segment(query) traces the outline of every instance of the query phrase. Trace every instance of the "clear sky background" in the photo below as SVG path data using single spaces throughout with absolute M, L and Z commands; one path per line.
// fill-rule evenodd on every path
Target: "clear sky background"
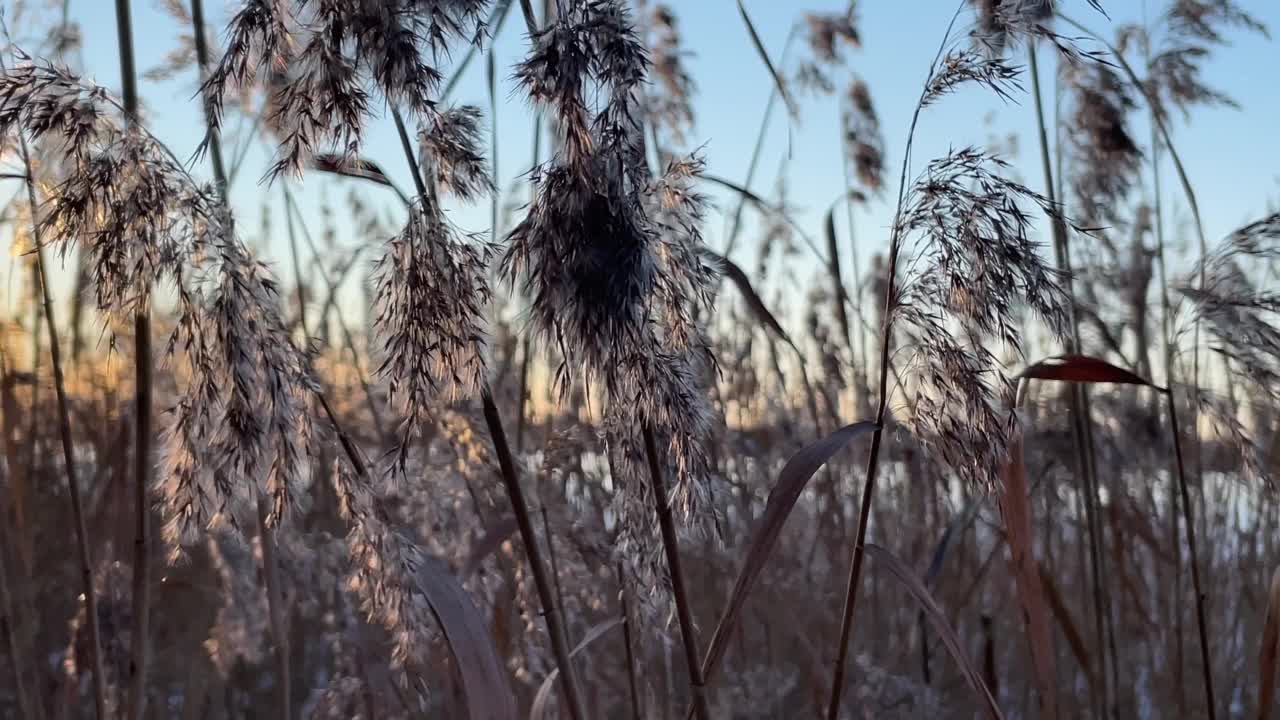
M 1177 117 L 1175 138 L 1199 197 L 1210 242 L 1265 211 L 1280 195 L 1280 93 L 1276 93 L 1280 62 L 1280 45 L 1254 34 L 1232 33 L 1232 45 L 1216 50 L 1205 72 L 1206 80 L 1239 101 L 1244 109 L 1210 108 L 1197 110 L 1189 123 Z M 675 0 L 669 3 L 678 18 L 690 72 L 697 82 L 696 125 L 688 144 L 703 147 L 710 173 L 742 183 L 772 84 L 732 0 Z M 862 49 L 846 53 L 849 69 L 863 78 L 871 90 L 884 131 L 889 189 L 855 216 L 861 258 L 884 248 L 907 125 L 926 70 L 957 3 L 952 0 L 864 0 L 859 6 Z M 768 195 L 783 172 L 797 220 L 818 238 L 825 209 L 843 190 L 839 137 L 839 97 L 803 99 L 800 121 L 790 124 L 782 111 L 774 114 L 754 190 Z M 946 99 L 922 116 L 915 153 L 917 165 L 956 146 L 985 143 L 993 137 L 1018 136 L 1017 170 L 1031 187 L 1041 189 L 1033 109 L 1028 96 L 1006 105 L 987 93 L 972 88 Z M 501 185 L 505 190 L 530 166 L 533 114 L 511 80 L 511 68 L 528 47 L 518 3 L 494 42 L 499 80 L 496 121 Z M 194 70 L 167 82 L 142 81 L 141 89 L 151 128 L 185 158 L 203 133 L 199 104 L 193 98 L 196 81 Z M 83 70 L 94 81 L 114 89 L 120 86 L 113 3 L 102 0 L 71 0 L 71 13 L 83 35 Z M 244 231 L 255 243 L 261 206 L 271 203 L 276 230 L 266 249 L 280 271 L 287 271 L 280 191 L 259 182 L 270 150 L 255 146 L 231 193 Z M 744 0 L 763 41 L 776 62 L 791 26 L 807 11 L 840 11 L 845 0 Z M 161 10 L 156 0 L 133 0 L 139 71 L 161 64 L 186 29 Z M 1110 38 L 1116 25 L 1156 18 L 1166 4 L 1155 0 L 1103 0 L 1110 18 L 1099 15 L 1083 0 L 1062 0 L 1064 10 Z M 368 131 L 366 155 L 380 163 L 405 189 L 411 186 L 391 123 L 380 120 Z M 298 189 L 306 215 L 318 218 L 321 202 L 332 203 L 341 222 L 350 181 L 310 174 Z M 466 70 L 452 100 L 489 108 L 483 57 Z M 713 247 L 721 247 L 732 196 L 713 191 L 720 214 L 711 216 L 706 235 Z M 1280 1 L 1238 0 L 1240 5 L 1280 33 Z M 750 212 L 735 258 L 750 267 L 760 224 Z M 455 209 L 454 219 L 469 230 L 488 230 L 489 206 Z M 1166 203 L 1174 222 L 1188 220 L 1171 168 L 1166 175 Z M 206 0 L 219 38 L 235 3 Z M 395 197 L 369 186 L 365 193 L 397 213 Z M 1135 119 L 1134 136 L 1145 142 L 1148 131 L 1140 113 Z M 340 226 L 337 239 L 344 245 L 356 240 Z M 0 185 L 0 201 L 19 188 Z M 1048 88 L 1053 88 L 1049 67 L 1041 67 Z M 0 0 L 10 17 L 15 0 Z M 837 214 L 842 238 L 845 216 Z M 196 174 L 209 176 L 202 162 Z

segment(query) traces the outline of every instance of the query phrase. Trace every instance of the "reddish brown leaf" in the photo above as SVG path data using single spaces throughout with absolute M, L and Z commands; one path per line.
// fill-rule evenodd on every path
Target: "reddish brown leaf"
M 1029 493 L 1021 438 L 1012 443 L 1009 449 L 1009 459 L 1003 469 L 1003 492 L 999 503 L 1006 530 L 1006 538 L 1009 545 L 1017 592 L 1027 626 L 1033 667 L 1040 696 L 1040 716 L 1048 719 L 1057 718 L 1057 705 L 1054 656 L 1047 608 L 1034 554 Z
M 1045 359 L 1026 368 L 1021 375 L 1021 378 L 1080 383 L 1110 383 L 1152 386 L 1151 382 L 1134 373 L 1097 358 L 1083 355 L 1065 355 Z

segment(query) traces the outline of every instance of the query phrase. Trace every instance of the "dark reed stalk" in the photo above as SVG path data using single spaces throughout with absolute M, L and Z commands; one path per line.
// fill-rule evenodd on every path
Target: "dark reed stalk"
M 551 532 L 551 526 L 545 504 L 539 501 L 539 509 L 543 523 L 543 531 L 547 541 L 547 553 L 550 570 L 557 606 L 562 608 L 565 606 L 563 589 L 560 579 L 560 571 L 554 542 Z M 566 639 L 571 647 L 574 645 L 566 627 Z
M 678 538 L 670 507 L 667 484 L 662 471 L 662 466 L 652 428 L 646 424 L 642 429 L 651 480 L 653 487 L 653 494 L 663 546 L 671 578 L 672 591 L 690 682 L 690 688 L 694 716 L 699 720 L 710 720 L 698 647 L 687 588 L 678 548 Z
M 574 720 L 583 720 L 587 717 L 583 712 L 580 693 L 570 654 L 561 608 L 555 601 L 554 591 L 549 580 L 525 498 L 521 489 L 513 458 L 504 432 L 500 414 L 487 384 L 481 391 L 484 415 L 499 462 L 503 480 L 526 552 L 544 613 L 553 649 L 560 672 L 560 678 L 569 715 Z
M 1103 536 L 1099 519 L 1097 482 L 1093 464 L 1089 459 L 1088 447 L 1091 443 L 1092 426 L 1089 417 L 1086 391 L 1082 385 L 1073 384 L 1069 389 L 1072 437 L 1077 475 L 1084 483 L 1086 520 L 1088 531 L 1095 638 L 1100 655 L 1107 646 L 1106 619 L 1109 613 L 1105 587 L 1102 550 Z M 1060 270 L 1066 274 L 1071 326 L 1071 334 L 1066 349 L 1067 354 L 1077 352 L 1080 345 L 1079 327 L 1073 283 L 1069 241 L 1065 224 L 1059 212 L 1050 216 L 1056 259 Z M 1036 114 L 1040 154 L 1045 186 L 1045 195 L 1051 203 L 1058 203 L 1050 161 L 1035 42 L 1028 42 L 1029 69 L 1032 81 L 1032 92 Z M 1104 666 L 1099 673 L 1099 705 L 1094 712 L 1101 717 L 1108 703 L 1109 695 L 1106 670 Z M 1114 667 L 1114 651 L 1110 657 Z
M 863 405 L 867 404 L 866 397 L 868 393 L 869 373 L 868 343 L 865 329 L 868 324 L 863 311 L 864 290 L 862 272 L 855 231 L 854 210 L 855 201 L 847 192 L 843 200 L 846 210 L 854 298 L 853 306 L 858 319 L 858 324 L 855 332 L 856 340 L 849 338 L 851 350 L 856 347 L 855 356 L 858 366 L 852 383 L 854 398 L 854 413 L 863 413 Z M 850 163 L 845 160 L 842 164 L 846 191 L 853 187 L 850 172 Z
M 842 698 L 849 646 L 852 640 L 853 622 L 865 553 L 865 542 L 878 470 L 883 431 L 890 390 L 888 382 L 892 345 L 892 321 L 890 313 L 885 312 L 881 332 L 881 350 L 879 360 L 879 397 L 870 449 L 868 454 L 866 475 L 861 496 L 857 533 L 848 574 L 836 658 L 832 667 L 831 689 L 826 714 L 827 720 L 838 720 Z M 925 104 L 927 87 L 921 94 L 912 115 L 902 161 L 885 284 L 885 307 L 891 309 L 895 292 L 900 241 L 900 227 L 896 220 L 902 215 L 906 196 L 907 180 L 915 131 Z M 940 60 L 963 4 L 951 19 L 930 67 L 930 77 Z
M 1175 357 L 1172 324 L 1172 307 L 1165 250 L 1166 246 L 1163 218 L 1162 186 L 1160 168 L 1160 148 L 1154 106 L 1148 103 L 1150 118 L 1150 160 L 1152 176 L 1155 247 L 1155 257 L 1160 278 L 1161 325 L 1162 343 L 1167 387 L 1175 386 Z M 1169 510 L 1170 546 L 1173 550 L 1171 613 L 1169 627 L 1173 628 L 1174 646 L 1173 658 L 1174 678 L 1179 710 L 1183 715 L 1186 711 L 1186 696 L 1184 678 L 1184 652 L 1182 627 L 1182 582 L 1181 547 L 1179 523 L 1179 490 L 1171 480 L 1177 471 L 1176 458 L 1170 461 Z M 1150 65 L 1150 36 L 1143 44 L 1146 63 Z
M 639 720 L 643 718 L 638 685 L 638 671 L 635 654 L 634 622 L 628 599 L 628 592 L 621 562 L 616 566 L 616 576 L 619 589 L 619 598 L 623 620 L 623 628 L 628 685 L 631 714 L 632 720 Z M 606 454 L 610 459 L 612 454 Z
M 283 720 L 288 720 L 293 717 L 291 709 L 292 700 L 289 635 L 287 631 L 288 617 L 284 604 L 278 569 L 276 530 L 269 526 L 268 517 L 270 513 L 269 501 L 260 493 L 257 499 L 257 521 L 262 547 L 263 576 L 268 603 L 268 612 L 274 644 L 274 653 L 279 677 L 277 681 L 277 710 Z
M 516 431 L 516 453 L 522 453 L 524 446 L 524 438 L 527 421 L 527 401 L 529 392 L 528 383 L 530 367 L 531 347 L 531 340 L 527 337 L 520 342 L 521 361 L 519 369 L 518 398 L 517 404 L 519 408 Z
M 36 194 L 32 163 L 25 138 L 19 132 L 19 143 L 26 173 L 26 190 L 32 218 L 32 238 L 36 248 L 35 257 L 37 276 L 48 334 L 55 392 L 57 401 L 59 433 L 76 537 L 82 593 L 85 601 L 86 624 L 89 632 L 90 660 L 96 717 L 100 720 L 109 718 L 106 701 L 106 682 L 102 653 L 101 628 L 96 594 L 93 583 L 93 562 L 82 498 L 78 481 L 77 466 L 64 379 L 57 324 L 45 266 L 41 226 L 36 217 L 39 206 Z M 9 634 L 15 630 L 10 626 Z
M 150 655 L 151 570 L 150 561 L 151 536 L 149 491 L 152 477 L 151 446 L 152 438 L 153 368 L 150 309 L 145 302 L 134 315 L 135 369 L 135 392 L 133 477 L 135 488 L 135 534 L 133 564 L 133 624 L 131 634 L 131 660 L 129 670 L 130 685 L 127 717 L 131 720 L 142 720 L 145 716 L 147 699 L 146 686 Z M 129 0 L 116 0 L 115 7 L 126 128 L 137 122 L 139 106 Z
M 276 532 L 268 523 L 270 509 L 267 499 L 259 494 L 257 498 L 257 527 L 262 547 L 263 576 L 268 604 L 268 611 L 276 661 L 278 701 L 277 710 L 283 720 L 292 718 L 292 698 L 289 636 L 286 629 L 288 613 L 284 607 L 277 560 Z M 205 29 L 203 0 L 192 0 L 192 28 L 200 80 L 204 83 L 209 62 L 209 53 Z M 209 136 L 208 150 L 216 182 L 224 202 L 228 202 L 229 182 L 221 152 L 220 132 L 205 117 Z M 291 216 L 286 205 L 290 244 L 298 285 L 299 319 L 305 339 L 307 335 L 306 312 Z M 287 196 L 287 186 L 282 183 L 282 191 Z
M 1199 569 L 1196 534 L 1193 514 L 1184 465 L 1183 452 L 1174 391 L 1172 387 L 1167 387 L 1165 392 L 1170 414 L 1171 431 L 1173 438 L 1183 519 L 1186 526 L 1186 534 L 1195 600 L 1200 647 L 1202 677 L 1206 693 L 1207 717 L 1211 720 L 1216 719 L 1215 698 L 1205 610 L 1204 606 L 1205 598 Z
M 26 653 L 19 649 L 16 616 L 9 587 L 9 580 L 5 555 L 8 551 L 6 529 L 0 525 L 0 610 L 3 614 L 0 624 L 4 629 L 10 668 L 12 673 L 18 709 L 22 717 L 36 717 L 35 709 L 28 695 Z
M 286 234 L 289 241 L 290 258 L 294 271 L 295 294 L 298 305 L 298 323 L 303 335 L 304 343 L 308 342 L 312 335 L 307 321 L 305 283 L 298 248 L 297 234 L 294 225 L 294 216 L 290 209 L 292 204 L 288 194 L 287 180 L 282 180 L 281 185 L 282 198 L 285 205 Z
M 1151 117 L 1170 156 L 1192 214 L 1200 253 L 1198 286 L 1204 288 L 1206 267 L 1202 259 L 1208 257 L 1208 246 L 1196 196 L 1180 156 L 1172 142 L 1170 132 L 1147 83 L 1142 81 L 1120 51 L 1104 38 L 1076 21 L 1060 15 L 1064 21 L 1104 45 L 1120 65 L 1130 81 L 1147 101 Z M 1209 706 L 1209 720 L 1214 720 L 1213 694 L 1211 669 L 1208 665 L 1207 634 L 1204 623 L 1203 598 L 1200 588 L 1195 587 L 1202 654 L 1205 664 L 1203 672 Z M 1200 324 L 1198 316 L 1194 324 L 1192 384 L 1194 394 L 1199 395 L 1199 336 Z M 1192 526 L 1187 527 L 1188 550 L 1193 571 L 1193 583 L 1199 585 Z M 1184 486 L 1181 490 L 1182 510 L 1183 518 L 1189 520 L 1193 515 L 1191 509 L 1185 506 L 1191 497 L 1185 488 L 1185 479 L 1180 465 L 1180 481 Z M 1198 413 L 1193 411 L 1192 428 L 1196 426 Z M 1175 443 L 1181 443 L 1177 428 L 1174 432 Z M 1175 448 L 1179 463 L 1182 462 L 1180 448 Z M 1197 473 L 1204 469 L 1197 461 Z M 1196 458 L 1200 457 L 1198 440 Z M 1171 401 L 1173 389 L 1169 389 Z
M 268 611 L 277 669 L 277 711 L 284 720 L 291 718 L 292 697 L 290 659 L 290 640 L 288 630 L 287 611 L 284 607 L 277 558 L 276 530 L 269 523 L 270 510 L 267 499 L 259 493 L 257 500 L 257 528 L 262 546 L 262 570 L 268 605 Z M 305 287 L 298 252 L 294 219 L 291 213 L 287 179 L 282 179 L 280 187 L 285 205 L 286 231 L 294 273 L 296 297 L 298 305 L 298 323 L 301 330 L 304 346 L 310 342 L 311 334 L 307 319 Z M 207 55 L 199 59 L 202 75 L 207 62 Z M 193 30 L 198 36 L 202 35 L 202 26 L 198 22 Z M 219 186 L 226 186 L 226 178 L 218 177 Z M 193 0 L 193 8 L 201 4 L 202 0 Z

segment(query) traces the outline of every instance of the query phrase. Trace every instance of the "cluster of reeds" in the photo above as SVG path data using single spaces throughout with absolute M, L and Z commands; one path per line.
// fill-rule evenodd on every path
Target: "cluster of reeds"
M 66 717 L 92 706 L 98 717 L 413 717 L 710 717 L 1135 716 L 1268 715 L 1280 648 L 1275 563 L 1280 401 L 1280 216 L 1250 222 L 1211 248 L 1169 115 L 1234 102 L 1207 81 L 1205 59 L 1233 33 L 1267 29 L 1230 0 L 1176 0 L 1148 27 L 1120 27 L 1114 44 L 1087 28 L 1106 19 L 1098 1 L 1082 24 L 1068 2 L 963 0 L 946 26 L 905 128 L 885 127 L 857 63 L 874 39 L 853 7 L 804 13 L 774 55 L 741 0 L 737 9 L 771 93 L 745 179 L 725 179 L 686 146 L 698 136 L 692 36 L 671 6 L 610 0 L 520 0 L 526 51 L 510 79 L 539 116 L 524 205 L 504 210 L 492 114 L 448 100 L 471 58 L 486 55 L 490 113 L 498 109 L 494 40 L 515 16 L 515 0 L 238 0 L 220 40 L 210 39 L 204 0 L 166 3 L 182 34 L 160 69 L 136 72 L 129 0 L 115 1 L 124 92 L 118 96 L 70 67 L 77 36 L 68 8 L 29 56 L 21 3 L 0 68 L 0 180 L 20 191 L 0 215 L 31 278 L 1 336 L 0 627 L 7 675 L 0 685 L 0 717 Z M 797 223 L 783 172 L 774 198 L 753 191 L 774 108 L 792 122 L 825 101 L 837 110 L 844 185 L 825 208 L 822 244 Z M 916 132 L 953 93 L 981 89 L 1015 113 L 1024 95 L 1035 108 L 1043 181 L 1018 180 L 1009 159 L 962 141 L 937 158 L 915 158 Z M 206 126 L 199 148 L 171 149 L 148 124 L 137 82 L 190 76 Z M 249 144 L 272 149 L 261 183 L 280 188 L 285 222 L 265 213 L 260 238 L 230 198 Z M 307 218 L 295 199 L 298 176 L 342 184 L 350 207 Z M 1167 202 L 1186 203 L 1200 243 L 1184 258 L 1166 235 Z M 365 139 L 386 120 L 395 130 L 403 173 L 368 154 Z M 889 198 L 893 215 L 883 238 L 854 237 L 859 210 Z M 490 200 L 492 229 L 477 234 L 454 223 L 455 207 Z M 76 296 L 64 314 L 46 249 L 74 270 Z M 712 191 L 733 197 L 719 249 L 708 244 Z M 1056 59 L 1057 124 L 1050 133 L 1039 61 Z M 257 249 L 282 229 L 289 244 L 288 274 Z M 1164 197 L 1165 157 L 1183 194 Z M 101 351 L 79 338 L 102 327 Z M 759 252 L 743 270 L 745 241 Z

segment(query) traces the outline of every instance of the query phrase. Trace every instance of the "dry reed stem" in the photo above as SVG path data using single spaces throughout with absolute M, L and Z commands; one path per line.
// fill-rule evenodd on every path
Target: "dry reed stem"
M 1186 536 L 1195 598 L 1202 667 L 1202 676 L 1206 695 L 1207 711 L 1210 720 L 1216 717 L 1214 689 L 1205 610 L 1205 595 L 1202 584 L 1198 558 L 1196 531 L 1184 464 L 1183 453 L 1174 392 L 1172 388 L 1167 388 L 1165 392 L 1169 411 L 1178 475 L 1179 490 L 1181 495 L 1183 519 L 1186 525 Z
M 555 601 L 554 591 L 548 577 L 526 501 L 520 486 L 511 451 L 507 442 L 500 415 L 491 393 L 487 386 L 481 391 L 484 414 L 499 462 L 505 488 L 517 522 L 546 620 L 548 632 L 560 671 L 560 678 L 570 716 L 575 720 L 584 720 L 581 697 L 570 654 L 560 606 Z
M 879 375 L 879 400 L 874 422 L 877 426 L 873 432 L 862 493 L 856 539 L 853 550 L 846 587 L 837 655 L 833 665 L 830 695 L 826 713 L 827 720 L 838 720 L 842 697 L 848 650 L 852 635 L 852 627 L 865 551 L 865 540 L 878 468 L 884 421 L 888 404 L 890 389 L 888 383 L 892 337 L 890 316 L 887 311 L 882 329 Z M 908 173 L 915 132 L 928 90 L 927 85 L 914 109 L 908 130 L 899 181 L 899 186 L 885 287 L 885 308 L 891 308 L 894 302 L 899 244 L 899 224 L 897 220 L 902 214 L 906 194 Z M 930 69 L 931 77 L 941 57 L 963 4 L 951 19 Z
M 670 499 L 652 428 L 646 424 L 642 429 L 652 485 L 655 508 L 658 517 L 663 546 L 671 579 L 672 589 L 690 683 L 690 689 L 694 716 L 699 720 L 710 720 L 695 628 L 678 547 L 678 539 L 670 507 Z
M 85 602 L 86 622 L 89 632 L 90 661 L 96 716 L 100 720 L 107 720 L 106 683 L 102 653 L 101 629 L 96 594 L 93 583 L 93 563 L 82 499 L 77 476 L 77 467 L 62 365 L 56 320 L 45 268 L 41 227 L 36 218 L 38 205 L 31 160 L 25 137 L 19 134 L 20 147 L 27 176 L 26 183 L 28 201 L 31 209 L 33 241 L 36 247 L 35 255 L 37 276 L 49 340 L 58 412 L 59 433 L 76 537 L 82 593 Z
M 1104 537 L 1098 515 L 1098 491 L 1095 465 L 1089 460 L 1092 443 L 1092 426 L 1087 391 L 1084 387 L 1073 384 L 1069 389 L 1072 441 L 1077 473 L 1084 485 L 1086 518 L 1088 528 L 1095 639 L 1103 662 L 1098 677 L 1095 713 L 1100 716 L 1105 714 L 1111 687 L 1107 681 L 1107 657 L 1114 658 L 1105 654 L 1107 621 L 1109 617 L 1109 601 L 1105 584 L 1104 554 L 1102 548 Z M 1050 217 L 1056 257 L 1059 269 L 1066 273 L 1071 325 L 1071 335 L 1066 348 L 1067 353 L 1080 352 L 1079 324 L 1072 275 L 1073 270 L 1067 229 L 1059 212 Z M 1035 42 L 1029 42 L 1028 55 L 1038 132 L 1039 145 L 1046 197 L 1053 203 L 1058 202 L 1051 169 Z
M 151 569 L 150 564 L 151 531 L 149 494 L 152 472 L 151 458 L 153 377 L 150 311 L 145 305 L 134 315 L 135 373 L 135 391 L 133 475 L 135 498 L 135 530 L 132 583 L 133 623 L 131 634 L 131 657 L 129 672 L 128 719 L 141 720 L 145 715 L 147 700 L 146 684 L 150 658 Z M 137 121 L 139 108 L 129 0 L 116 0 L 115 7 L 126 128 Z
M 1280 568 L 1273 575 L 1267 597 L 1266 618 L 1259 652 L 1259 690 L 1257 710 L 1255 717 L 1259 720 L 1265 720 L 1270 716 L 1276 689 L 1276 673 L 1277 663 L 1280 658 Z

